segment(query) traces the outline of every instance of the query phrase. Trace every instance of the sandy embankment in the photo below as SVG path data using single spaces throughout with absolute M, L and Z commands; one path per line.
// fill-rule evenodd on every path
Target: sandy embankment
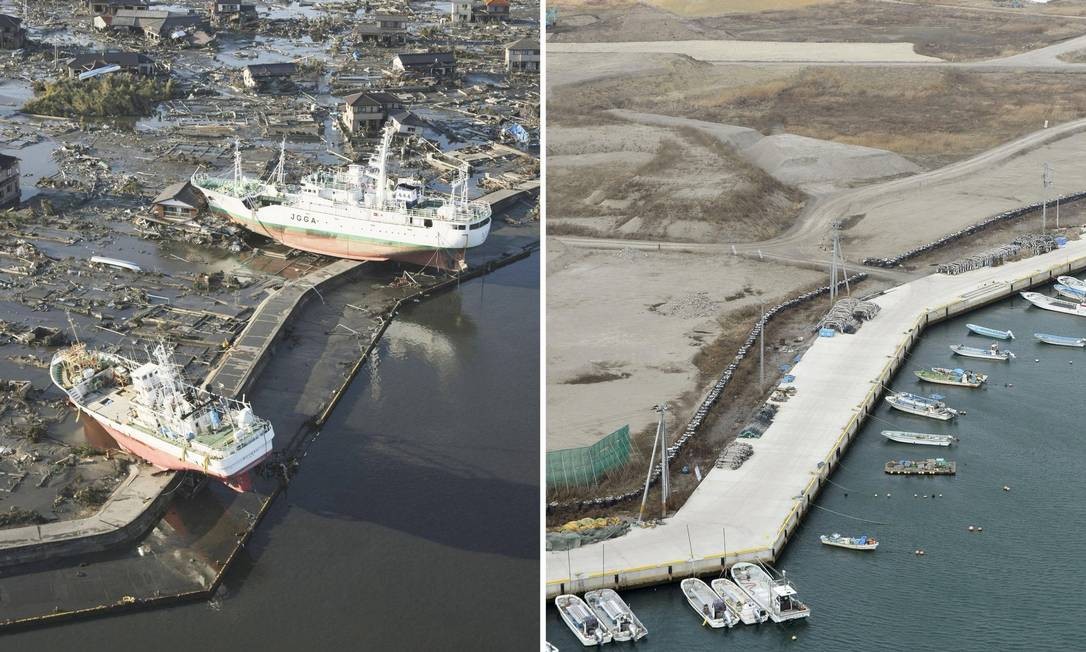
M 917 54 L 912 43 L 827 43 L 805 42 L 688 40 L 684 41 L 643 41 L 592 43 L 552 42 L 547 43 L 548 56 L 553 53 L 621 53 L 629 55 L 658 54 L 677 54 L 708 62 L 799 62 L 816 63 L 941 62 L 939 58 Z

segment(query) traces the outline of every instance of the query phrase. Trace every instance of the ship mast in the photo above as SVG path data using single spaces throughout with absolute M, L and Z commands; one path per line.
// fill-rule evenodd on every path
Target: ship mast
M 234 187 L 235 192 L 239 192 L 240 183 L 243 175 L 242 170 L 242 163 L 240 151 L 240 139 L 235 137 L 234 168 Z
M 278 163 L 274 173 L 275 183 L 281 190 L 285 184 L 285 167 L 286 163 L 285 144 L 286 141 L 285 136 L 281 142 L 280 151 L 280 155 Z
M 466 162 L 459 168 L 457 178 L 454 182 L 452 188 L 452 197 L 455 209 L 464 210 L 468 202 L 468 187 L 470 176 L 470 164 Z
M 377 174 L 375 192 L 376 206 L 383 207 L 385 204 L 387 192 L 387 159 L 393 135 L 395 132 L 395 127 L 390 123 L 384 130 L 380 149 L 378 153 L 376 162 Z

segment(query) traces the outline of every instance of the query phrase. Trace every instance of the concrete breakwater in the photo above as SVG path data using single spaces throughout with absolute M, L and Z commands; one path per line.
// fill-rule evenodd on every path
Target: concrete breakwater
M 774 562 L 789 540 L 912 347 L 927 326 L 1051 281 L 1057 276 L 1086 269 L 1086 242 L 1074 241 L 1057 251 L 991 268 L 984 268 L 953 276 L 936 274 L 893 288 L 873 299 L 882 311 L 855 334 L 817 340 L 794 368 L 796 393 L 780 410 L 762 438 L 751 442 L 757 453 L 739 469 L 712 469 L 680 511 L 661 526 L 634 530 L 623 537 L 567 551 L 546 554 L 547 596 L 604 587 L 627 588 L 670 582 L 677 577 L 719 572 L 738 561 Z

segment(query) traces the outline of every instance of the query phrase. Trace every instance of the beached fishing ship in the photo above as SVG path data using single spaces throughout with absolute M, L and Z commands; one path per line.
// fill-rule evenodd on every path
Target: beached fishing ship
M 974 371 L 957 368 L 953 369 L 937 367 L 932 367 L 927 369 L 917 370 L 913 372 L 920 380 L 933 383 L 974 388 L 979 387 L 988 380 L 988 376 Z
M 178 366 L 171 359 L 172 349 L 161 343 L 154 348 L 148 362 L 139 363 L 116 354 L 89 350 L 81 343 L 60 351 L 53 358 L 49 369 L 52 382 L 63 391 L 77 408 L 103 427 L 121 448 L 163 469 L 196 471 L 221 480 L 236 491 L 247 491 L 251 486 L 249 471 L 271 454 L 274 431 L 270 423 L 254 414 L 249 404 L 210 393 L 185 382 Z
M 210 208 L 252 231 L 304 251 L 357 260 L 406 260 L 425 263 L 442 252 L 458 256 L 461 265 L 464 250 L 481 245 L 487 238 L 491 224 L 491 207 L 485 202 L 467 200 L 469 173 L 466 165 L 460 170 L 450 196 L 430 197 L 422 181 L 412 178 L 389 178 L 388 157 L 395 128 L 390 125 L 385 129 L 380 147 L 366 166 L 354 164 L 339 172 L 316 172 L 304 177 L 298 186 L 286 184 L 285 148 L 281 148 L 279 163 L 268 180 L 248 178 L 242 170 L 240 151 L 236 149 L 233 178 L 217 178 L 198 171 L 191 177 L 192 184 L 205 194 Z

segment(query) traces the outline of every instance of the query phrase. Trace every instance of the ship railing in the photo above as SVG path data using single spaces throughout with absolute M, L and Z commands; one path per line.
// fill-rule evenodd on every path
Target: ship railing
M 399 205 L 386 203 L 383 207 L 366 207 L 372 210 L 378 210 L 394 212 L 399 216 L 405 216 L 414 218 L 429 219 L 435 222 L 440 222 L 458 224 L 469 224 L 490 216 L 492 212 L 488 203 L 480 201 L 472 201 L 458 206 L 451 218 L 444 207 L 423 209 L 409 208 L 403 208 Z M 311 207 L 315 211 L 332 214 L 338 218 L 354 220 L 375 221 L 390 223 L 403 223 L 395 220 L 374 216 L 366 218 L 360 218 L 353 214 L 357 210 L 353 208 L 321 205 Z M 306 205 L 298 205 L 299 209 L 308 209 Z

